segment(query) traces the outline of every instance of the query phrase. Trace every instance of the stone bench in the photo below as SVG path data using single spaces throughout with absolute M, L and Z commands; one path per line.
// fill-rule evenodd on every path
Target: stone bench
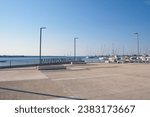
M 60 65 L 40 65 L 42 66 L 38 66 L 38 70 L 55 70 L 66 69 L 66 66 Z
M 74 61 L 76 62 L 71 62 L 71 66 L 73 64 L 86 64 L 86 62 L 78 62 Z

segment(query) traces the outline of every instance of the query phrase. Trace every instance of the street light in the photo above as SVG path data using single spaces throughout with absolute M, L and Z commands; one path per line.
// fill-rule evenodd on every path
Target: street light
M 79 37 L 75 37 L 74 40 L 74 62 L 76 59 L 76 41 L 78 38 Z
M 42 30 L 47 28 L 45 27 L 41 27 L 40 30 L 40 43 L 39 56 L 39 63 L 41 66 L 41 51 L 42 39 Z
M 138 63 L 139 61 L 139 54 L 140 56 L 139 47 L 139 33 L 137 32 L 133 34 L 137 35 L 136 36 L 137 42 L 137 49 L 138 59 Z

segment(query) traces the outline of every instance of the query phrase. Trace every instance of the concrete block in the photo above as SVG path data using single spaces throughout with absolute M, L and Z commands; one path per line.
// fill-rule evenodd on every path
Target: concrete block
M 70 63 L 72 64 L 70 65 L 75 64 L 86 64 L 86 62 L 77 62 L 75 61 Z
M 66 66 L 60 65 L 40 65 L 42 66 L 38 66 L 38 70 L 55 70 L 66 69 Z

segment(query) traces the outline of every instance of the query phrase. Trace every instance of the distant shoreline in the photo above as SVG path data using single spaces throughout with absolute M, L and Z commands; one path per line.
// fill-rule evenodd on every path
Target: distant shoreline
M 23 55 L 0 55 L 0 57 L 26 57 Z

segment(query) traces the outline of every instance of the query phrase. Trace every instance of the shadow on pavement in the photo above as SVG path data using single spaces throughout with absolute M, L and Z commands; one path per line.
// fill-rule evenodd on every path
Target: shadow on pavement
M 25 93 L 37 95 L 46 96 L 58 98 L 62 98 L 76 100 L 87 100 L 85 99 L 78 98 L 70 97 L 62 96 L 50 94 L 48 94 L 36 92 L 24 90 L 13 89 L 11 88 L 0 87 L 1 90 L 4 90 L 16 92 Z

